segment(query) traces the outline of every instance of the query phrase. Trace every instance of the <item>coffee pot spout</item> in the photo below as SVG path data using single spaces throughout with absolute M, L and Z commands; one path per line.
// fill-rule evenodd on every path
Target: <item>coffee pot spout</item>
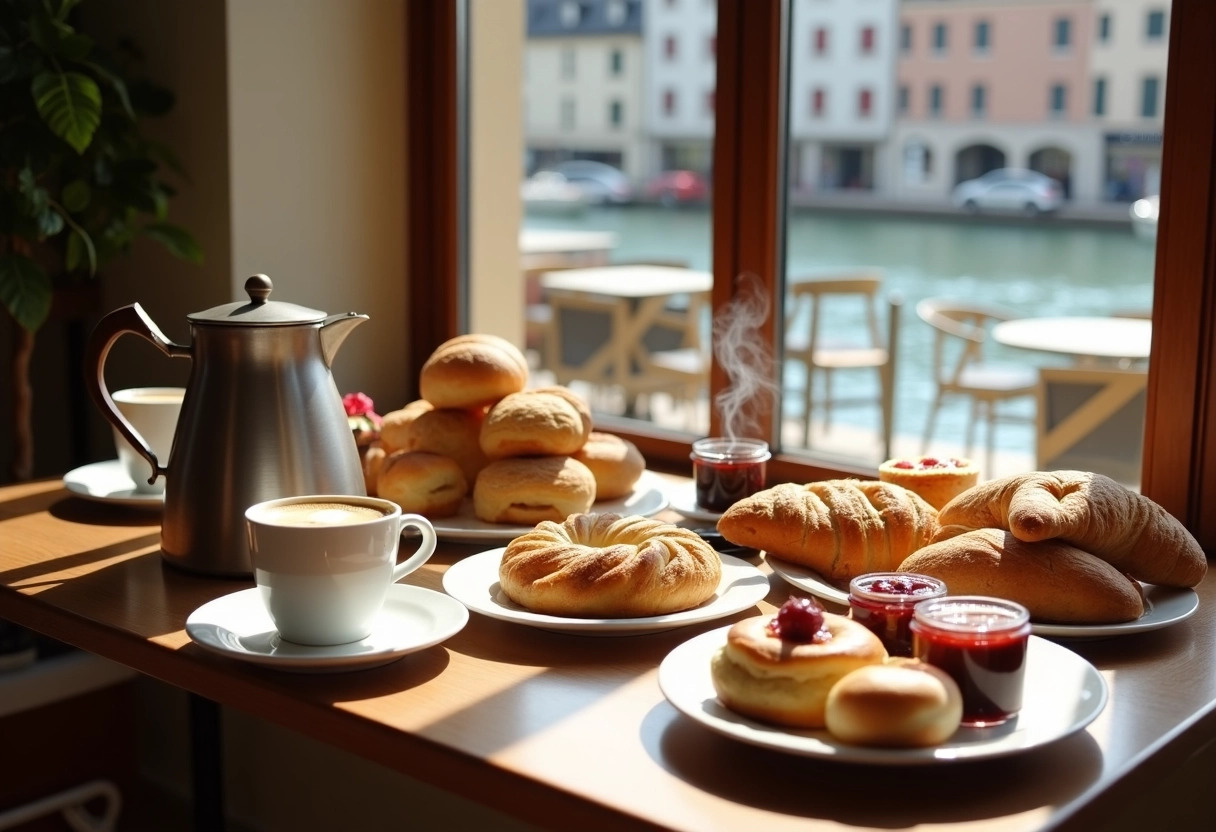
M 322 350 L 326 366 L 332 368 L 332 363 L 337 351 L 354 328 L 369 319 L 369 315 L 350 312 L 328 317 L 323 322 L 320 331 Z

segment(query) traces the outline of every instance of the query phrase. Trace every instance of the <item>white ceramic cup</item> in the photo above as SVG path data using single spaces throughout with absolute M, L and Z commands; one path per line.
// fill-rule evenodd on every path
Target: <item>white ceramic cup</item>
M 322 646 L 344 644 L 365 639 L 372 631 L 375 619 L 382 608 L 390 585 L 422 566 L 435 551 L 436 536 L 430 521 L 418 514 L 403 514 L 397 504 L 380 498 L 343 495 L 310 495 L 275 499 L 252 505 L 245 513 L 254 578 L 271 619 L 282 639 L 299 644 Z M 400 564 L 396 562 L 402 531 L 410 526 L 422 533 L 418 550 Z
M 119 390 L 111 394 L 118 409 L 155 454 L 161 467 L 168 467 L 175 432 L 185 392 L 183 387 L 145 387 Z M 153 472 L 150 463 L 114 428 L 114 437 L 118 458 L 137 492 L 147 494 L 159 494 L 165 491 L 165 479 L 161 477 L 150 483 Z

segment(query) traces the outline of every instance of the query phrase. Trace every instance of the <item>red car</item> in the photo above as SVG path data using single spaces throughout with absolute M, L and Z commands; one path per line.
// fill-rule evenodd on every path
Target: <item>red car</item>
M 693 171 L 683 170 L 674 170 L 660 173 L 646 185 L 646 198 L 668 205 L 705 202 L 709 197 L 710 189 L 708 180 L 703 175 Z

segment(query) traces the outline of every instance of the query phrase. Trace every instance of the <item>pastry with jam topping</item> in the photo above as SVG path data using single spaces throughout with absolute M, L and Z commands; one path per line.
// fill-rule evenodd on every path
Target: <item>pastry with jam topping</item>
M 886 461 L 879 468 L 879 480 L 901 486 L 915 493 L 938 510 L 956 496 L 977 484 L 980 469 L 967 458 L 923 456 L 916 458 L 899 458 Z

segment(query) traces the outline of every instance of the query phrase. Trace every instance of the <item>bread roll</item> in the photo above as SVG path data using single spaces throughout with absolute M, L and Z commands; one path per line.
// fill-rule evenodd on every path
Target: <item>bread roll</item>
M 363 471 L 365 489 L 368 496 L 378 496 L 378 478 L 387 454 L 381 443 L 375 442 L 362 451 L 361 458 L 361 463 Z
M 981 529 L 963 532 L 928 545 L 904 560 L 898 570 L 929 575 L 945 581 L 951 595 L 988 595 L 1015 601 L 1027 607 L 1033 621 L 1073 624 L 1109 624 L 1136 620 L 1144 613 L 1143 598 L 1138 584 L 1105 561 L 1061 541 L 1051 540 L 1032 543 L 1020 541 L 1007 531 L 996 529 Z M 941 532 L 943 536 L 961 527 L 948 527 Z
M 716 526 L 727 540 L 738 545 L 762 549 L 776 557 L 811 568 L 830 581 L 844 583 L 860 573 L 893 571 L 910 553 L 928 543 L 937 529 L 936 510 L 913 492 L 896 485 L 874 481 L 834 480 L 799 485 L 786 483 L 758 492 L 733 504 L 721 517 Z
M 479 472 L 489 461 L 481 450 L 479 442 L 480 432 L 486 411 L 480 409 L 436 408 L 424 400 L 417 400 L 393 415 L 389 440 L 393 450 L 422 451 L 439 454 L 451 458 L 457 462 L 468 482 L 474 482 Z
M 492 462 L 482 469 L 473 488 L 474 511 L 477 519 L 494 523 L 536 524 L 544 520 L 563 521 L 570 515 L 589 511 L 595 497 L 595 478 L 585 465 L 569 457 L 515 457 Z
M 539 389 L 523 391 L 506 396 L 491 408 L 481 428 L 480 447 L 487 457 L 494 459 L 517 456 L 538 455 L 564 456 L 573 454 L 582 447 L 591 431 L 590 421 L 571 400 L 569 396 L 550 390 Z
M 431 403 L 423 399 L 418 399 L 397 410 L 391 411 L 383 416 L 380 431 L 380 441 L 388 454 L 402 450 L 409 450 L 410 439 L 413 423 L 423 414 L 435 409 Z
M 532 531 L 517 537 L 507 546 L 500 563 L 499 576 L 501 589 L 513 601 L 535 612 L 572 617 L 624 618 L 662 615 L 696 607 L 713 596 L 721 580 L 721 562 L 718 553 L 696 533 L 665 522 L 637 516 L 606 514 L 573 514 L 562 523 L 542 522 Z
M 1019 540 L 1030 542 L 1058 539 L 1102 559 L 1135 578 L 1148 583 L 1179 587 L 1195 586 L 1204 578 L 1207 568 L 1206 556 L 1196 540 L 1179 521 L 1150 499 L 1129 490 L 1105 475 L 1076 471 L 1057 471 L 1022 474 L 990 481 L 961 494 L 941 509 L 941 526 L 956 525 L 969 529 L 996 528 L 1008 530 Z
M 423 365 L 419 380 L 421 397 L 439 408 L 471 408 L 488 406 L 507 395 L 525 389 L 528 377 L 527 361 L 519 349 L 503 338 L 486 334 L 468 334 L 453 338 L 440 345 Z
M 846 617 L 824 612 L 823 617 L 829 637 L 825 641 L 803 643 L 784 640 L 770 633 L 768 626 L 775 615 L 756 616 L 736 622 L 727 632 L 727 644 L 711 659 L 711 678 L 718 697 L 727 708 L 758 720 L 790 727 L 815 729 L 825 727 L 825 707 L 830 690 L 841 679 L 862 666 L 881 663 L 888 656 L 881 642 L 870 630 Z
M 839 741 L 855 745 L 898 748 L 935 746 L 949 739 L 959 727 L 962 715 L 962 696 L 957 684 L 948 674 L 934 666 L 915 659 L 893 658 L 886 663 L 866 666 L 849 673 L 833 686 L 826 701 L 825 720 L 828 731 Z
M 878 471 L 880 481 L 896 484 L 915 492 L 936 509 L 940 509 L 954 497 L 977 484 L 980 469 L 969 460 L 950 457 L 921 457 L 906 459 L 891 459 L 881 464 Z
M 385 459 L 377 480 L 377 495 L 398 504 L 404 513 L 418 513 L 430 519 L 449 517 L 457 513 L 468 490 L 468 483 L 456 462 L 448 457 L 424 452 L 397 451 Z
M 637 447 L 631 442 L 614 434 L 592 431 L 581 448 L 571 456 L 585 464 L 592 472 L 596 481 L 596 501 L 613 500 L 630 495 L 645 469 L 645 461 Z

